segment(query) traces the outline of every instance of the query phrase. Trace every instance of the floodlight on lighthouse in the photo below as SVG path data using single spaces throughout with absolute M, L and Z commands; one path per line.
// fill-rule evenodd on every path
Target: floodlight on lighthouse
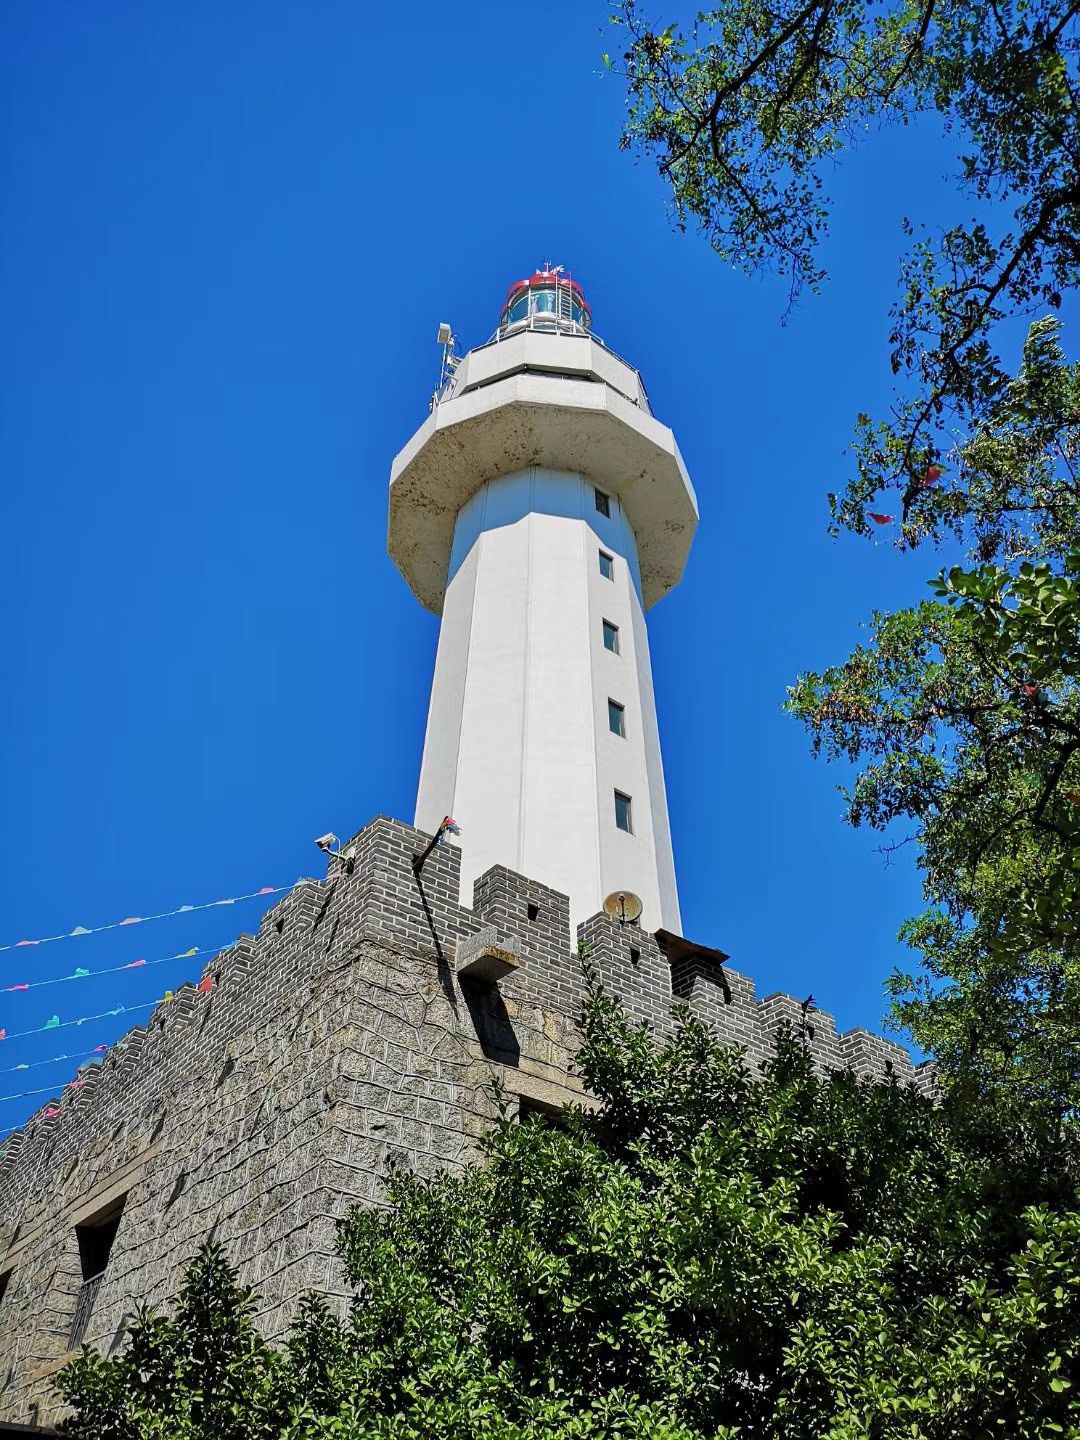
M 447 322 L 440 322 L 438 326 L 436 340 L 441 349 L 439 380 L 430 402 L 429 409 L 434 410 L 439 403 L 457 369 L 460 358 L 455 354 L 456 338 L 453 333 L 451 325 Z
M 352 874 L 355 863 L 355 856 L 354 847 L 350 845 L 346 850 L 332 848 L 339 844 L 338 837 L 331 831 L 315 839 L 314 843 L 328 858 L 339 862 L 346 874 Z

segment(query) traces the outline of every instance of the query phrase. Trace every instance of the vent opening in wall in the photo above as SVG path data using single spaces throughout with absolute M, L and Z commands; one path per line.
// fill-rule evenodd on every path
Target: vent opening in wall
M 12 1270 L 10 1269 L 0 1274 L 0 1304 L 2 1304 L 11 1279 Z
M 539 913 L 539 904 L 530 901 L 527 905 L 527 917 L 530 922 L 534 922 L 538 919 Z

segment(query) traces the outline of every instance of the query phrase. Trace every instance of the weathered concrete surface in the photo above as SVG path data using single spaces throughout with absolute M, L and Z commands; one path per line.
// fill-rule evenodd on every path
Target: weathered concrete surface
M 420 602 L 436 613 L 442 612 L 457 514 L 484 482 L 532 466 L 582 474 L 593 484 L 619 497 L 636 538 L 643 602 L 646 609 L 680 581 L 698 518 L 696 497 L 672 431 L 651 415 L 637 372 L 588 337 L 524 334 L 467 354 L 452 391 L 433 410 L 392 462 L 389 499 L 388 550 Z

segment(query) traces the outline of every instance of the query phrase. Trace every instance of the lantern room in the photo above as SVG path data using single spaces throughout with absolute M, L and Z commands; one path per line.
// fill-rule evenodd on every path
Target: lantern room
M 544 267 L 527 278 L 516 281 L 509 287 L 499 322 L 499 337 L 503 338 L 524 329 L 580 334 L 587 334 L 591 329 L 591 312 L 580 285 L 562 273 L 562 266 Z

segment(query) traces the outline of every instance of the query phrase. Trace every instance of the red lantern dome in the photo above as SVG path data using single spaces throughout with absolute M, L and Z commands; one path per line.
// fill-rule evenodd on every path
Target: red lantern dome
M 530 276 L 513 282 L 508 289 L 499 320 L 500 338 L 524 328 L 567 333 L 586 334 L 591 330 L 591 310 L 580 285 L 563 272 L 563 267 L 546 265 Z

